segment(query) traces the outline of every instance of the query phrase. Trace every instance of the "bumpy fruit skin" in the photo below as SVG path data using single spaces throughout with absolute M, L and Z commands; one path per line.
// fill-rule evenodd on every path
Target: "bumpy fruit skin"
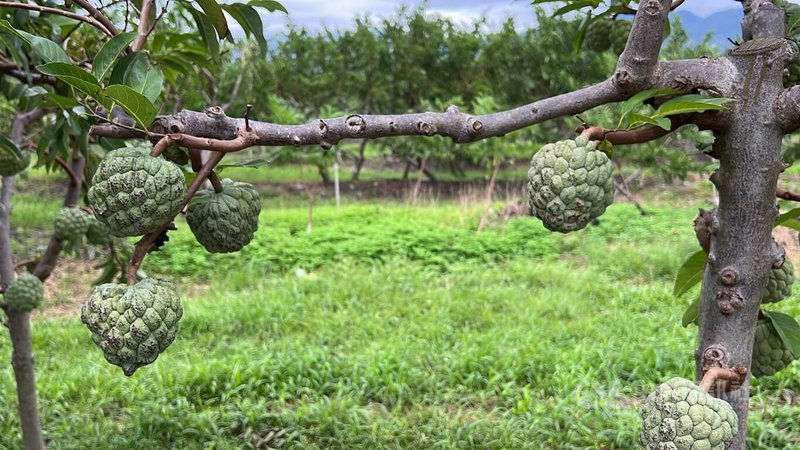
M 568 232 L 579 230 L 604 213 L 606 207 L 612 203 L 614 191 L 611 162 L 605 153 L 596 149 L 596 143 L 580 135 L 574 140 L 566 140 L 545 145 L 532 157 L 531 166 L 528 172 L 528 193 L 532 214 L 541 219 L 545 227 L 553 231 Z
M 72 242 L 81 240 L 83 236 L 87 231 L 93 218 L 89 214 L 79 208 L 69 207 L 63 207 L 57 213 L 54 220 L 54 230 L 57 237 L 63 240 Z
M 0 152 L 0 176 L 11 176 L 23 171 L 29 165 L 31 160 L 30 153 L 23 151 L 22 154 L 22 158 L 18 158 L 7 152 Z
M 794 267 L 790 260 L 786 258 L 783 265 L 779 268 L 771 270 L 769 274 L 767 284 L 762 291 L 762 303 L 774 303 L 792 295 L 792 286 L 794 282 Z
M 261 208 L 259 196 L 253 185 L 245 183 L 235 182 L 227 179 L 222 181 L 224 189 L 219 193 L 212 191 L 202 191 L 197 194 L 189 205 L 186 218 L 187 222 L 196 238 L 209 252 L 220 253 L 234 252 L 239 250 L 249 243 L 258 227 L 258 218 Z
M 120 237 L 143 235 L 154 231 L 171 219 L 180 211 L 186 188 L 184 175 L 176 165 L 164 159 L 151 157 L 147 148 L 124 148 L 111 151 L 100 164 L 93 178 L 88 197 L 97 218 L 109 227 L 112 235 Z
M 9 285 L 5 291 L 4 298 L 10 309 L 19 312 L 30 312 L 41 304 L 44 296 L 43 285 L 39 278 L 30 273 L 26 272 L 19 275 L 16 280 Z
M 174 341 L 178 328 L 178 324 L 183 312 L 178 294 L 174 285 L 167 281 L 147 278 L 132 286 L 121 284 L 104 284 L 97 286 L 82 307 L 81 320 L 91 330 L 93 340 L 103 351 L 107 361 L 122 368 L 125 375 L 130 376 L 140 367 L 151 363 Z
M 738 417 L 730 405 L 723 400 L 715 398 L 703 391 L 691 381 L 681 378 L 673 378 L 658 387 L 656 391 L 652 392 L 645 401 L 642 412 L 643 424 L 641 435 L 641 441 L 646 450 L 723 450 L 728 448 L 738 432 Z
M 756 327 L 751 366 L 751 373 L 754 377 L 771 376 L 785 368 L 796 359 L 791 350 L 785 346 L 782 340 L 769 319 L 765 319 L 759 321 Z
M 628 36 L 631 30 L 631 21 L 619 20 L 600 19 L 594 21 L 590 24 L 584 39 L 585 45 L 593 51 L 600 53 L 611 50 L 615 55 L 621 54 L 625 47 Z
M 94 217 L 92 217 L 88 228 L 86 234 L 87 239 L 90 244 L 95 245 L 102 246 L 110 244 L 112 240 L 111 233 L 108 226 Z

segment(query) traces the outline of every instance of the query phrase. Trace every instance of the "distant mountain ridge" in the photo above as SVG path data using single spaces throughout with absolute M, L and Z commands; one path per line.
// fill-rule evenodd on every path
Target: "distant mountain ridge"
M 743 16 L 743 12 L 741 8 L 734 8 L 732 9 L 718 12 L 704 18 L 702 18 L 690 12 L 678 10 L 677 14 L 681 19 L 683 24 L 686 29 L 689 36 L 695 43 L 701 42 L 709 32 L 713 33 L 711 43 L 724 50 L 732 47 L 732 43 L 727 39 L 735 40 L 740 38 L 741 34 L 741 21 Z

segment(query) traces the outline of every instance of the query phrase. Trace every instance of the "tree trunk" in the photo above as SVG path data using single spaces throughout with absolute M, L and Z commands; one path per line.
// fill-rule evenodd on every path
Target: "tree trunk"
M 8 320 L 8 327 L 12 345 L 12 366 L 15 376 L 24 447 L 27 450 L 40 450 L 45 448 L 38 407 L 29 313 L 16 312 L 6 309 Z M 0 284 L 5 288 L 16 278 L 11 245 L 10 218 L 14 176 L 2 178 L 2 191 L 0 191 Z M 10 136 L 12 141 L 19 144 L 28 123 L 41 117 L 39 110 L 30 113 L 19 115 L 14 119 Z
M 750 368 L 755 328 L 761 299 L 761 292 L 773 263 L 783 255 L 773 244 L 771 235 L 777 212 L 775 196 L 778 176 L 783 169 L 781 153 L 782 132 L 778 125 L 773 106 L 774 100 L 782 89 L 783 64 L 779 57 L 786 51 L 782 48 L 753 55 L 731 55 L 731 60 L 739 74 L 735 97 L 738 101 L 731 106 L 725 130 L 716 134 L 715 148 L 720 160 L 720 168 L 711 178 L 719 191 L 720 201 L 712 219 L 710 252 L 703 280 L 699 318 L 699 337 L 696 358 L 698 380 L 708 368 L 715 366 L 732 367 L 739 365 Z M 715 395 L 729 402 L 737 413 L 739 420 L 739 434 L 730 449 L 745 450 L 750 380 L 748 376 L 743 385 L 726 393 L 719 384 Z M 783 17 L 782 10 L 778 21 L 771 16 L 777 8 L 757 1 L 746 3 L 759 3 L 745 19 L 745 36 L 748 36 L 747 24 L 759 23 L 750 30 L 759 30 L 755 37 L 783 36 Z
M 329 175 L 328 169 L 326 166 L 322 165 L 317 165 L 318 173 L 322 180 L 323 184 L 323 185 L 328 186 L 331 184 L 330 173 Z

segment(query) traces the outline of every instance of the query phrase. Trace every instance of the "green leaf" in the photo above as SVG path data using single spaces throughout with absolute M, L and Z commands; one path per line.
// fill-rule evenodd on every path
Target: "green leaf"
M 238 8 L 242 4 L 224 4 L 220 7 L 232 17 L 235 21 L 239 23 L 246 37 L 248 37 L 251 35 L 252 31 L 247 21 Z
M 620 112 L 621 116 L 620 119 L 620 123 L 633 111 L 638 107 L 642 105 L 645 100 L 659 96 L 672 95 L 680 93 L 682 91 L 670 88 L 655 88 L 639 92 L 623 103 Z
M 268 45 L 264 35 L 261 17 L 253 7 L 247 5 L 237 4 L 230 5 L 238 10 L 245 20 L 252 32 L 259 45 L 262 57 L 266 55 L 268 50 Z
M 188 8 L 188 10 L 193 17 L 196 23 L 202 39 L 207 50 L 212 57 L 217 57 L 219 54 L 219 41 L 212 23 L 205 15 L 192 8 Z
M 595 8 L 604 2 L 601 0 L 583 0 L 577 1 L 569 2 L 564 6 L 558 9 L 552 13 L 553 17 L 565 14 L 569 12 L 584 8 L 586 7 Z
M 797 357 L 800 353 L 800 325 L 793 317 L 781 312 L 775 311 L 763 311 L 763 314 L 771 320 L 774 327 L 781 339 L 784 345 Z
M 121 58 L 112 71 L 110 78 L 110 84 L 122 84 L 130 87 L 138 92 L 141 92 L 149 69 L 149 64 L 147 54 L 143 52 L 133 52 Z
M 21 151 L 17 145 L 7 137 L 3 135 L 0 135 L 0 151 L 4 152 L 4 153 L 13 155 L 15 158 L 20 159 L 23 157 Z
M 0 20 L 0 30 L 7 31 L 17 36 L 31 46 L 32 49 L 38 54 L 40 58 L 47 63 L 55 62 L 70 63 L 71 61 L 66 52 L 56 43 L 47 39 L 16 29 L 6 20 Z
M 666 118 L 657 118 L 644 115 L 636 113 L 631 113 L 628 115 L 629 127 L 634 128 L 641 125 L 647 124 L 657 126 L 667 130 L 671 130 L 671 121 Z
M 774 226 L 784 225 L 789 222 L 798 217 L 800 217 L 800 208 L 795 208 L 785 213 L 781 214 L 775 222 Z
M 682 266 L 679 268 L 674 285 L 673 294 L 675 297 L 679 297 L 685 293 L 702 280 L 705 264 L 707 260 L 707 255 L 703 250 L 699 250 L 689 256 Z
M 138 32 L 133 32 L 122 33 L 113 37 L 105 43 L 95 57 L 93 61 L 92 73 L 101 82 L 108 73 L 116 59 L 135 38 Z
M 155 102 L 161 93 L 163 85 L 164 77 L 162 71 L 157 68 L 151 68 L 147 73 L 142 88 L 140 92 L 152 102 Z
M 225 164 L 217 165 L 214 169 L 220 172 L 226 168 L 235 167 L 258 168 L 263 167 L 269 165 L 269 161 L 262 159 L 257 159 L 253 160 L 242 160 L 234 162 L 229 164 Z
M 694 94 L 677 97 L 669 100 L 661 105 L 656 111 L 655 116 L 659 117 L 663 117 L 671 115 L 693 113 L 711 110 L 723 110 L 727 109 L 723 104 L 734 101 L 735 99 L 714 97 L 708 97 Z
M 108 97 L 119 105 L 141 125 L 146 129 L 150 126 L 157 113 L 156 108 L 148 98 L 125 85 L 112 85 L 102 90 L 101 95 Z
M 36 66 L 37 70 L 43 74 L 52 76 L 72 86 L 88 95 L 93 96 L 99 91 L 101 87 L 97 79 L 89 73 L 69 63 L 57 62 L 52 62 L 47 64 Z
M 682 320 L 682 326 L 685 328 L 692 324 L 698 325 L 699 315 L 699 310 L 700 298 L 698 297 L 688 306 L 683 315 Z
M 279 2 L 271 0 L 251 0 L 248 5 L 256 7 L 264 8 L 271 12 L 280 11 L 286 14 L 289 14 L 288 10 Z
M 203 10 L 217 32 L 220 40 L 228 36 L 229 32 L 227 22 L 222 9 L 214 0 L 195 0 Z

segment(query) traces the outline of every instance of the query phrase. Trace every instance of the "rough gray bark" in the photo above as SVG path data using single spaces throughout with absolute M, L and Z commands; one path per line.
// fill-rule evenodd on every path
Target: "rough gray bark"
M 739 100 L 731 105 L 723 131 L 717 132 L 714 148 L 720 160 L 720 169 L 711 177 L 720 194 L 719 205 L 712 216 L 709 259 L 704 275 L 699 314 L 699 335 L 696 359 L 698 380 L 710 367 L 750 367 L 754 334 L 761 298 L 761 292 L 769 272 L 779 255 L 772 244 L 773 223 L 778 213 L 775 200 L 778 175 L 784 168 L 780 150 L 783 132 L 774 107 L 775 100 L 781 92 L 783 67 L 791 52 L 785 42 L 767 39 L 771 37 L 782 38 L 784 32 L 783 11 L 767 1 L 744 1 L 746 13 L 744 35 L 754 39 L 732 52 L 730 59 L 738 72 L 736 90 L 727 95 Z M 731 403 L 739 418 L 740 432 L 730 449 L 741 450 L 745 449 L 750 381 L 749 377 L 737 389 L 727 392 L 720 384 L 715 395 Z
M 8 325 L 12 346 L 12 366 L 15 376 L 24 446 L 26 450 L 39 450 L 45 448 L 38 408 L 30 323 L 30 314 L 26 312 L 17 312 L 5 309 L 8 319 Z M 13 176 L 3 178 L 0 196 L 0 283 L 5 289 L 16 277 L 11 250 L 10 215 L 14 180 Z M 10 139 L 15 143 L 20 144 L 26 126 L 32 121 L 41 117 L 42 111 L 34 111 L 16 116 L 13 122 Z

